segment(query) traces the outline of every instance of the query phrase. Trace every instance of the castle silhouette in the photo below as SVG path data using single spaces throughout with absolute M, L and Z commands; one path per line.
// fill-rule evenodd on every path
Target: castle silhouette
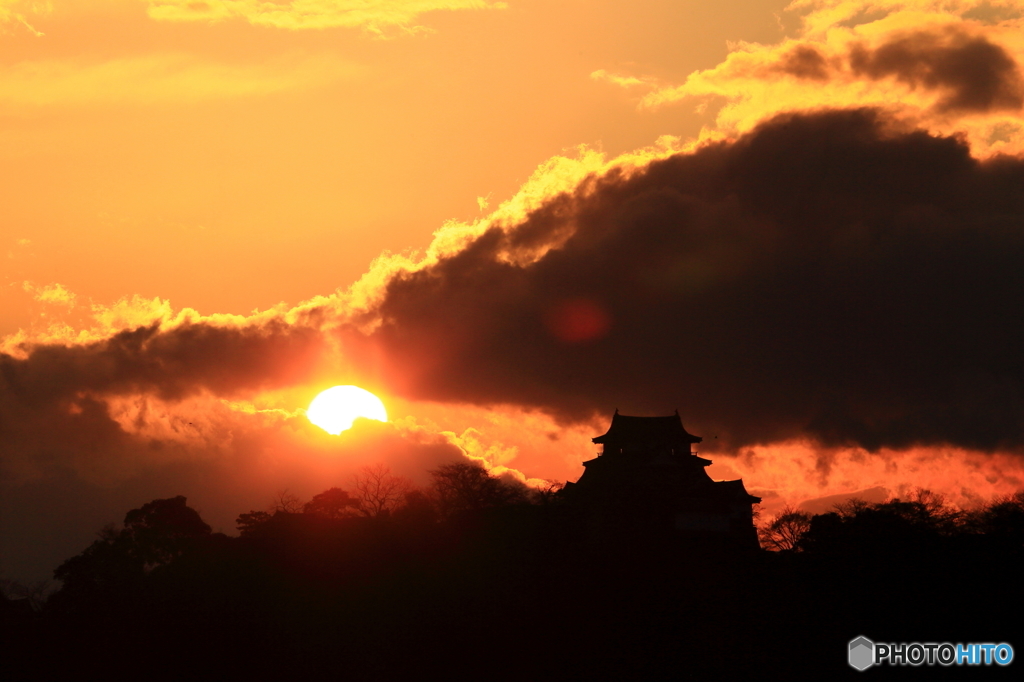
M 741 480 L 713 481 L 704 469 L 712 462 L 697 455 L 691 448 L 703 439 L 688 433 L 683 426 L 678 411 L 672 416 L 644 417 L 620 415 L 616 409 L 608 432 L 591 440 L 604 447 L 598 457 L 584 462 L 585 471 L 578 481 L 565 484 L 562 495 L 571 506 L 581 511 L 593 537 L 624 534 L 651 536 L 671 535 L 694 540 L 700 538 L 718 545 L 757 548 L 758 542 L 753 520 L 753 506 L 762 500 L 748 493 Z

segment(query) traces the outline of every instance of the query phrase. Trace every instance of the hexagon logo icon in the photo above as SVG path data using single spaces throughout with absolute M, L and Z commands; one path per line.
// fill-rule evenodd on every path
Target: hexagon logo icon
M 849 646 L 848 659 L 850 666 L 860 671 L 865 670 L 873 664 L 874 652 L 874 643 L 863 636 L 860 636 L 849 642 Z

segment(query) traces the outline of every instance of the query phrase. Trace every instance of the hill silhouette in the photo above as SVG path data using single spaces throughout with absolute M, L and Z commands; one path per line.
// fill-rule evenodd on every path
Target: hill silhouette
M 1024 566 L 1024 493 L 969 514 L 948 508 L 930 494 L 877 504 L 855 503 L 810 519 L 789 549 L 775 552 L 640 534 L 591 534 L 567 497 L 532 490 L 495 478 L 473 463 L 440 466 L 427 490 L 405 490 L 403 500 L 384 513 L 364 514 L 350 496 L 328 491 L 300 511 L 250 512 L 239 516 L 240 537 L 213 533 L 183 497 L 155 500 L 127 513 L 122 527 L 106 527 L 93 544 L 55 569 L 62 586 L 37 613 L 3 602 L 4 666 L 12 679 L 103 678 L 290 678 L 396 679 L 411 676 L 502 679 L 668 679 L 685 675 L 838 676 L 857 673 L 846 664 L 845 643 L 862 633 L 878 641 L 1020 641 L 1021 570 Z M 942 672 L 926 667 L 898 672 Z

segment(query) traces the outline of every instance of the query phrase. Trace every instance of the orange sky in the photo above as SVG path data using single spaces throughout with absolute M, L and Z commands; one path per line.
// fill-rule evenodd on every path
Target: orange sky
M 558 390 L 479 364 L 464 381 L 428 388 L 435 361 L 442 372 L 452 340 L 414 316 L 432 282 L 495 225 L 510 232 L 550 209 L 551 199 L 592 177 L 632 177 L 660 159 L 747 134 L 775 114 L 875 106 L 887 125 L 959 137 L 976 160 L 1022 155 L 1024 140 L 1020 67 L 1024 57 L 1021 0 L 938 2 L 926 0 L 830 0 L 701 2 L 600 0 L 464 0 L 348 1 L 0 0 L 0 273 L 0 347 L 33 383 L 34 403 L 11 380 L 0 399 L 0 426 L 13 424 L 3 463 L 5 555 L 25 550 L 33 540 L 15 526 L 26 500 L 50 489 L 91 509 L 74 528 L 63 521 L 72 512 L 50 511 L 54 550 L 2 561 L 0 571 L 27 574 L 76 552 L 95 528 L 151 498 L 187 494 L 216 528 L 230 532 L 233 514 L 260 506 L 284 487 L 306 497 L 346 481 L 355 467 L 377 457 L 413 478 L 440 462 L 466 455 L 532 481 L 575 479 L 612 410 L 669 412 L 680 406 L 684 422 L 717 456 L 712 476 L 743 479 L 771 513 L 783 505 L 848 493 L 901 494 L 915 485 L 936 489 L 963 505 L 1024 486 L 1013 428 L 995 445 L 943 433 L 878 442 L 795 431 L 744 433 L 686 407 L 688 386 L 663 391 L 665 404 Z M 310 427 L 299 412 L 319 390 L 338 383 L 357 383 L 380 394 L 395 422 L 332 438 Z M 573 309 L 585 313 L 581 331 L 552 332 L 598 364 L 632 362 L 603 354 L 588 338 L 621 332 L 621 324 L 592 291 L 571 292 L 537 313 L 540 326 Z M 571 220 L 534 245 L 502 247 L 494 262 L 543 267 L 576 230 Z M 139 347 L 158 355 L 144 371 L 104 374 L 116 349 L 131 346 L 122 333 L 158 321 L 159 333 Z M 691 278 L 730 271 L 728 245 L 689 263 Z M 483 352 L 465 338 L 490 331 L 452 318 L 466 357 Z M 416 292 L 407 305 L 387 284 L 405 277 Z M 42 346 L 67 355 L 51 368 L 34 351 Z M 783 402 L 754 388 L 736 403 Z M 511 386 L 506 392 L 465 387 L 491 381 Z M 550 382 L 572 385 L 571 372 Z
M 710 119 L 683 109 L 638 114 L 634 97 L 589 77 L 598 68 L 642 68 L 673 81 L 723 58 L 730 37 L 772 40 L 779 34 L 767 2 L 681 9 L 680 4 L 576 1 L 499 3 L 440 1 L 370 3 L 365 23 L 327 11 L 346 2 L 291 3 L 326 10 L 308 29 L 247 21 L 243 9 L 260 3 L 209 3 L 240 10 L 220 20 L 168 21 L 157 8 L 189 5 L 138 1 L 58 2 L 47 11 L 31 11 L 44 3 L 0 3 L 7 15 L 0 37 L 0 152 L 3 156 L 3 252 L 6 258 L 0 302 L 0 335 L 32 324 L 32 302 L 20 283 L 60 283 L 81 298 L 105 304 L 133 294 L 169 299 L 173 305 L 209 312 L 246 313 L 284 301 L 290 304 L 351 284 L 382 250 L 422 249 L 445 220 L 478 217 L 478 196 L 496 204 L 510 197 L 541 161 L 583 143 L 615 154 L 649 144 L 662 134 L 693 135 Z M 376 25 L 376 7 L 414 7 L 398 24 Z

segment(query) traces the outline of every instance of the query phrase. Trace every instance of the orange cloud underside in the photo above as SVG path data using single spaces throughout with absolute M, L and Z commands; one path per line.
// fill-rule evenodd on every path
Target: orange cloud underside
M 144 448 L 146 442 L 162 444 L 142 461 L 129 451 L 99 459 L 87 451 L 75 462 L 82 476 L 102 484 L 133 477 L 146 467 L 189 464 L 231 471 L 231 487 L 258 499 L 268 499 L 283 487 L 306 498 L 329 486 L 343 484 L 362 466 L 381 462 L 422 485 L 429 468 L 462 456 L 481 462 L 496 475 L 509 475 L 535 486 L 575 479 L 582 473 L 582 462 L 597 456 L 600 448 L 589 441 L 607 428 L 607 418 L 567 428 L 542 414 L 508 407 L 488 409 L 467 405 L 392 402 L 393 424 L 359 422 L 354 430 L 333 437 L 308 422 L 300 410 L 283 407 L 297 398 L 292 390 L 241 401 L 228 401 L 205 395 L 181 402 L 168 402 L 142 395 L 107 399 L 111 417 Z M 859 449 L 826 450 L 806 443 L 785 443 L 746 449 L 736 456 L 704 450 L 701 454 L 714 462 L 708 470 L 714 480 L 743 479 L 748 490 L 763 498 L 761 512 L 770 516 L 786 506 L 801 507 L 820 513 L 842 498 L 858 495 L 870 499 L 906 497 L 919 487 L 941 494 L 953 505 L 970 508 L 1024 488 L 1024 465 L 1017 456 L 973 452 L 955 448 L 927 448 L 869 453 Z M 21 476 L 39 475 L 27 461 Z
M 853 496 L 862 491 L 873 491 L 867 494 L 906 498 L 918 487 L 943 495 L 949 503 L 965 508 L 970 508 L 1024 488 L 1024 465 L 1017 456 L 979 453 L 953 448 L 916 448 L 911 450 L 870 453 L 857 449 L 829 451 L 802 443 L 791 443 L 747 449 L 737 457 L 716 457 L 708 472 L 715 478 L 743 478 L 747 489 L 763 498 L 762 509 L 769 516 L 786 506 L 805 507 L 819 514 L 831 507 L 812 504 L 815 500 L 832 496 Z

